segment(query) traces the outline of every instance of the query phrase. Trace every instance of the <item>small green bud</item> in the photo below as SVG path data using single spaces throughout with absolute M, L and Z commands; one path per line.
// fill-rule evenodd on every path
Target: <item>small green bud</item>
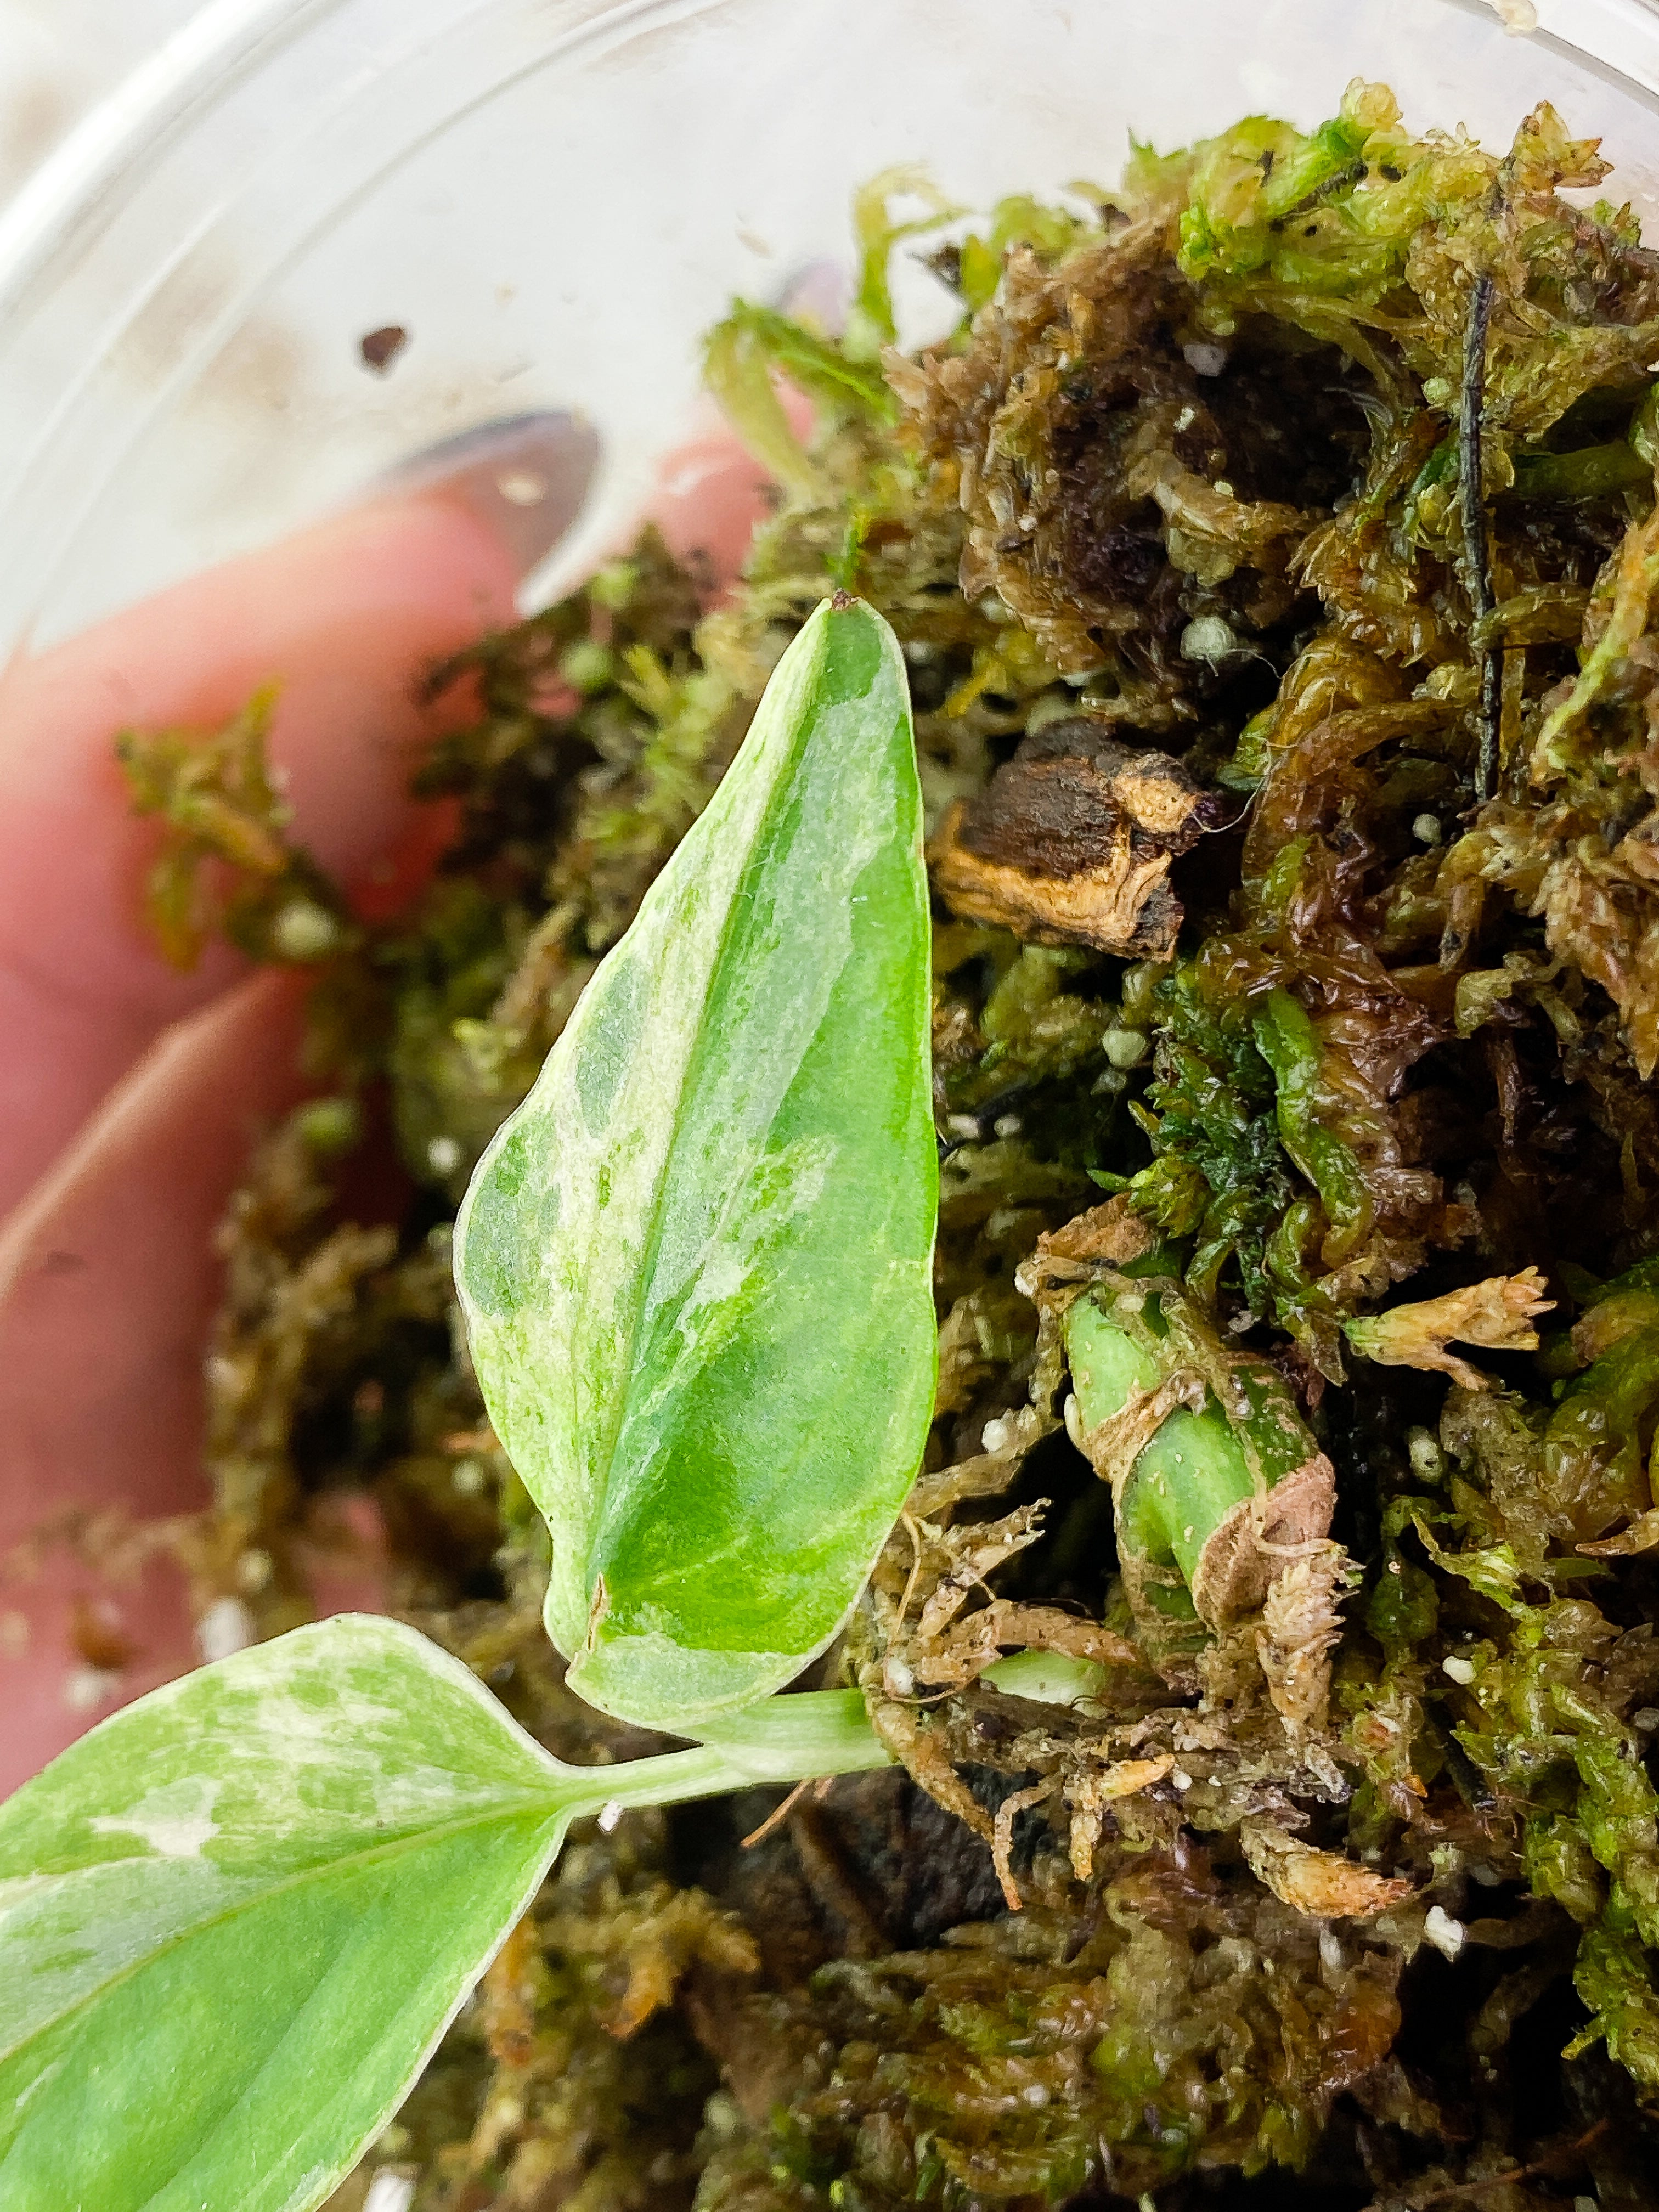
M 1407 1431 L 1407 1451 L 1413 1474 L 1419 1481 L 1433 1486 L 1439 1486 L 1444 1480 L 1444 1461 L 1441 1447 L 1433 1434 L 1425 1427 L 1415 1425 Z
M 1189 622 L 1182 631 L 1179 649 L 1182 659 L 1191 661 L 1213 662 L 1223 659 L 1238 649 L 1238 638 L 1231 625 L 1221 617 L 1206 616 Z

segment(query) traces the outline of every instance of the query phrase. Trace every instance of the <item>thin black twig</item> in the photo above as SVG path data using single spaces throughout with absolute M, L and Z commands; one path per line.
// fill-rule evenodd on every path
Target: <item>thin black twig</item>
M 1479 625 L 1494 609 L 1483 481 L 1486 353 L 1496 283 L 1491 271 L 1478 276 L 1473 291 L 1465 344 L 1459 422 L 1460 498 L 1466 586 L 1474 624 Z M 1488 645 L 1475 649 L 1480 680 L 1479 744 L 1476 795 L 1482 802 L 1493 795 L 1497 785 L 1501 709 L 1501 656 Z
M 1325 179 L 1268 224 L 1269 231 L 1279 233 L 1293 220 L 1313 210 L 1363 180 L 1368 173 L 1368 165 L 1362 160 L 1358 160 Z M 1264 175 L 1271 173 L 1270 169 L 1265 169 Z

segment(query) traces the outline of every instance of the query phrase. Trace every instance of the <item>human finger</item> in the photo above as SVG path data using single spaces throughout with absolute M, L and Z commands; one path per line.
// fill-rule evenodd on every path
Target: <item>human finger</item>
M 421 668 L 513 617 L 516 578 L 569 520 L 592 465 L 592 433 L 560 416 L 492 459 L 450 454 L 447 473 L 416 480 L 284 544 L 185 582 L 77 638 L 11 667 L 0 680 L 0 1024 L 12 1045 L 0 1068 L 0 1217 L 158 1030 L 225 987 L 237 964 L 222 949 L 183 975 L 161 963 L 141 922 L 141 883 L 155 848 L 155 826 L 136 819 L 111 741 L 120 726 L 214 726 L 234 713 L 262 684 L 279 684 L 270 751 L 294 810 L 294 834 L 347 886 L 394 870 L 415 817 L 407 787 L 410 757 L 444 712 L 420 702 L 413 680 Z M 532 529 L 526 506 L 489 497 L 481 471 L 526 470 L 538 459 L 564 470 Z

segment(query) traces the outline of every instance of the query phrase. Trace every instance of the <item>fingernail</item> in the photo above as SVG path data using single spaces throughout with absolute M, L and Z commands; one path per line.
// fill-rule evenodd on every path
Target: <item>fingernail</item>
M 477 514 L 508 546 L 521 577 L 534 568 L 570 527 L 582 508 L 600 452 L 598 434 L 583 417 L 562 410 L 546 410 L 489 421 L 443 440 L 409 458 L 380 477 L 375 489 L 427 492 L 459 500 Z

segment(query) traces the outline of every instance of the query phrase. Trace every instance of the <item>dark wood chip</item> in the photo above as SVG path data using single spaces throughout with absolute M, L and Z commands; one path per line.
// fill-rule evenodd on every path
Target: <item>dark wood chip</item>
M 1119 956 L 1165 958 L 1173 951 L 1183 911 L 1168 880 L 1170 860 L 1188 849 L 1216 817 L 1219 801 L 1167 754 L 1127 747 L 1106 736 L 1102 724 L 1081 715 L 1050 725 L 1024 743 L 976 799 L 953 805 L 940 828 L 932 857 L 937 888 L 954 913 L 1009 928 L 1023 939 L 1047 945 L 1079 944 Z

